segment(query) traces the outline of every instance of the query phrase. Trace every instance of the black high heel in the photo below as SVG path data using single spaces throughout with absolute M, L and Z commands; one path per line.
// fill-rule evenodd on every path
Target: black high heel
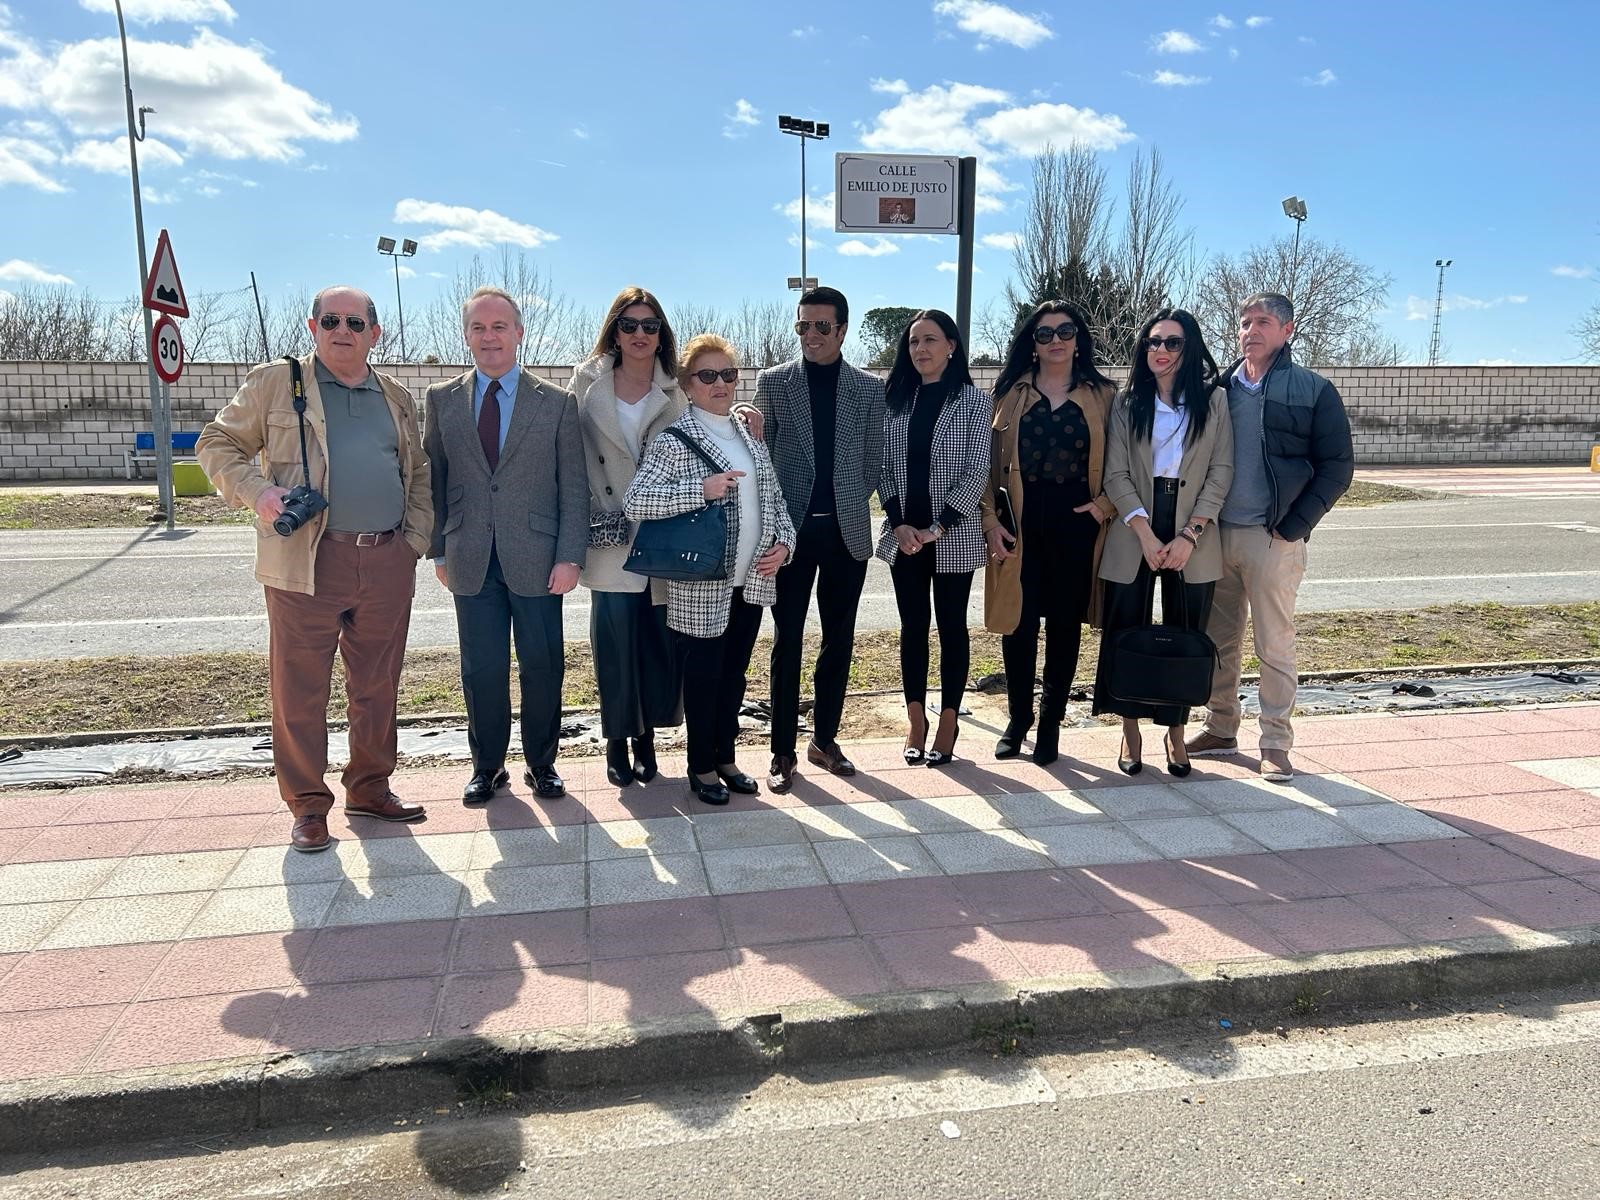
M 716 769 L 716 773 L 723 784 L 731 793 L 750 795 L 759 794 L 759 786 L 753 778 L 735 768 L 731 771 L 726 771 L 719 765 Z
M 630 786 L 635 780 L 635 776 L 629 756 L 629 749 L 627 740 L 623 738 L 607 739 L 606 751 L 607 777 L 611 784 L 620 788 Z
M 700 780 L 692 771 L 688 777 L 689 788 L 695 797 L 707 805 L 716 806 L 724 806 L 730 803 L 730 790 L 723 782 L 706 783 Z
M 960 733 L 959 716 L 958 713 L 953 723 L 953 730 L 950 741 L 950 749 L 946 751 L 941 751 L 936 748 L 928 751 L 925 758 L 925 766 L 932 768 L 942 767 L 956 760 L 954 749 Z M 942 732 L 943 720 L 941 715 L 941 734 Z M 939 738 L 936 733 L 936 743 Z
M 1119 749 L 1118 766 L 1123 773 L 1132 776 L 1139 774 L 1142 770 L 1142 762 L 1140 757 L 1128 757 L 1121 752 L 1125 749 L 1131 753 L 1142 754 L 1142 736 L 1138 737 L 1140 749 L 1134 752 L 1127 733 L 1124 731 Z
M 658 773 L 658 766 L 653 737 L 653 729 L 641 737 L 632 739 L 633 758 L 632 770 L 635 777 L 642 783 L 650 783 Z
M 1024 719 L 1014 717 L 1010 718 L 1004 731 L 995 744 L 994 757 L 998 760 L 1004 760 L 1020 756 L 1024 740 L 1034 724 L 1034 719 L 1031 715 Z
M 1176 778 L 1183 778 L 1191 775 L 1192 765 L 1189 761 L 1179 762 L 1174 761 L 1172 755 L 1173 737 L 1171 729 L 1164 736 L 1163 743 L 1166 756 L 1168 773 Z M 1178 744 L 1182 745 L 1181 739 Z
M 902 752 L 905 763 L 909 766 L 919 765 L 925 762 L 926 752 L 922 745 L 912 745 L 912 735 L 908 729 L 907 740 Z M 919 740 L 925 742 L 928 733 L 925 705 L 919 704 L 917 706 L 921 711 L 922 736 Z M 909 721 L 911 704 L 907 703 Z

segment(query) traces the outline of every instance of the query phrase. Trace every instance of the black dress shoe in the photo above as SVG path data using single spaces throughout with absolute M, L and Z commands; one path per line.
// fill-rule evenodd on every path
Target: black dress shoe
M 702 782 L 691 772 L 688 778 L 688 784 L 693 795 L 704 803 L 714 806 L 726 806 L 730 801 L 729 788 L 721 782 L 713 783 Z
M 566 794 L 564 783 L 551 764 L 526 768 L 524 775 L 524 782 L 533 789 L 538 797 L 545 799 L 553 799 L 562 797 Z
M 824 747 L 813 741 L 807 747 L 807 761 L 813 765 L 818 766 L 837 776 L 848 777 L 856 774 L 856 767 L 846 756 L 835 740 Z
M 718 767 L 715 772 L 730 792 L 748 795 L 754 795 L 759 794 L 759 785 L 755 779 L 740 771 L 726 772 Z
M 653 732 L 646 736 L 633 739 L 632 744 L 634 759 L 632 766 L 633 775 L 641 782 L 648 783 L 656 777 L 658 770 Z
M 470 805 L 484 804 L 489 802 L 495 792 L 509 783 L 509 773 L 502 769 L 476 771 L 462 791 L 463 804 Z
M 629 786 L 634 782 L 635 776 L 630 758 L 627 738 L 617 738 L 607 740 L 606 756 L 608 781 L 619 788 Z
M 789 792 L 793 785 L 794 774 L 797 762 L 794 754 L 776 754 L 772 757 L 768 779 L 768 789 L 775 794 L 783 794 Z

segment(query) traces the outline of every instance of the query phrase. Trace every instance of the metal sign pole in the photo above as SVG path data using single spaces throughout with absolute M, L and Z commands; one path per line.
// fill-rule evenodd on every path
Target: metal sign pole
M 166 518 L 165 527 L 169 533 L 175 529 L 175 516 L 176 498 L 173 480 L 171 402 L 171 384 L 161 383 L 161 419 L 155 423 L 158 455 L 158 463 L 161 468 L 161 491 Z
M 959 236 L 956 311 L 955 318 L 962 341 L 970 358 L 971 352 L 970 326 L 971 320 L 973 260 L 975 235 L 976 188 L 977 157 L 962 157 L 959 166 Z

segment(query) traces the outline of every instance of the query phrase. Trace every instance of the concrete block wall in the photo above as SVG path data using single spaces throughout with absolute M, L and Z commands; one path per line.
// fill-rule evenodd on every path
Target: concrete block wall
M 1592 445 L 1600 444 L 1600 368 L 1591 366 L 1332 368 L 1326 373 L 1344 398 L 1351 418 L 1358 464 L 1438 464 L 1505 463 L 1586 465 Z M 132 447 L 135 433 L 150 429 L 148 376 L 143 363 L 11 362 L 0 362 L 0 480 L 121 478 L 124 450 Z M 195 363 L 172 389 L 174 430 L 197 431 L 238 390 L 249 364 Z M 384 368 L 420 396 L 427 386 L 465 370 L 463 365 L 404 364 Z M 572 373 L 567 366 L 527 367 L 541 379 L 564 385 Z M 978 368 L 974 380 L 987 390 L 995 382 L 996 368 Z M 753 395 L 754 372 L 746 371 L 740 383 L 741 397 Z M 1125 371 L 1111 368 L 1107 373 L 1120 382 Z

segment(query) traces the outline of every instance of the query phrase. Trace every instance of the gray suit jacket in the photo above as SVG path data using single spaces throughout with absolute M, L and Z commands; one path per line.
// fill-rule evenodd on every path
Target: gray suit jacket
M 468 596 L 482 590 L 493 546 L 510 590 L 521 596 L 548 596 L 548 578 L 557 561 L 584 565 L 589 523 L 589 491 L 576 400 L 570 392 L 535 379 L 527 370 L 522 370 L 510 424 L 495 472 L 491 473 L 472 417 L 476 370 L 429 387 L 425 395 L 425 446 L 430 458 L 435 518 L 430 557 L 444 559 L 451 593 Z
M 854 558 L 863 562 L 872 556 L 873 546 L 869 500 L 877 485 L 882 462 L 885 409 L 884 384 L 881 378 L 842 362 L 838 386 L 835 446 L 835 510 L 844 542 Z M 815 454 L 810 402 L 803 359 L 799 359 L 762 370 L 757 377 L 755 404 L 765 420 L 764 436 L 792 521 L 797 530 L 805 520 L 815 479 Z

